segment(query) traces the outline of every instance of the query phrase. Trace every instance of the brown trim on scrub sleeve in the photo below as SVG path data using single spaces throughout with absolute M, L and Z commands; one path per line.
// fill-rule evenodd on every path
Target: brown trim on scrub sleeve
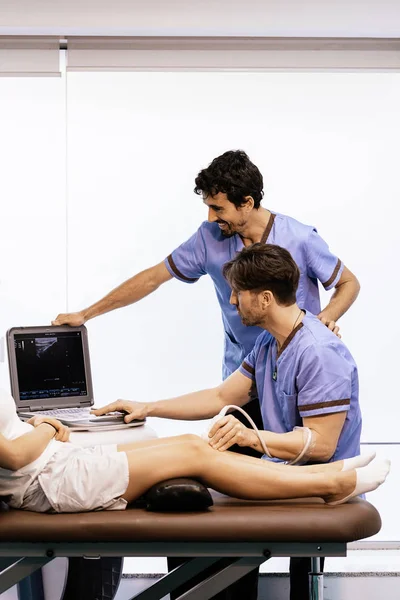
M 338 259 L 337 263 L 333 272 L 330 278 L 326 282 L 322 284 L 324 288 L 328 288 L 333 282 L 336 278 L 342 263 L 340 259 Z
M 177 277 L 181 278 L 182 279 L 187 282 L 194 282 L 198 281 L 198 278 L 189 278 L 182 274 L 176 266 L 173 260 L 172 255 L 169 255 L 167 258 L 168 263 L 171 269 Z

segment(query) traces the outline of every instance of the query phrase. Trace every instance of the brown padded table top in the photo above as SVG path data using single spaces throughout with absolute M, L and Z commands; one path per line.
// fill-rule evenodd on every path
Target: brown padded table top
M 204 512 L 170 513 L 149 512 L 143 509 L 129 508 L 124 511 L 95 512 L 72 514 L 42 514 L 9 509 L 0 510 L 0 543 L 9 542 L 169 542 L 173 541 L 210 542 L 254 542 L 267 540 L 271 542 L 349 542 L 372 536 L 380 530 L 381 522 L 379 514 L 373 506 L 364 500 L 356 499 L 340 506 L 328 506 L 320 499 L 312 499 L 260 502 L 245 501 L 224 496 L 213 492 L 214 506 Z

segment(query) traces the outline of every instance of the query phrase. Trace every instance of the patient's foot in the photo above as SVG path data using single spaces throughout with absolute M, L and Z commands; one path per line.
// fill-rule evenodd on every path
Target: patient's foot
M 341 470 L 344 471 L 360 468 L 367 466 L 376 456 L 376 452 L 372 452 L 368 454 L 358 455 L 358 456 L 346 459 L 343 460 L 343 465 Z
M 370 492 L 378 488 L 385 480 L 390 470 L 390 460 L 376 460 L 362 468 L 355 469 L 356 477 L 356 482 L 353 491 L 349 493 L 343 493 L 343 489 L 340 493 L 325 498 L 326 502 L 331 505 L 336 505 L 344 503 L 350 499 L 365 493 Z M 345 477 L 351 476 L 353 472 L 348 472 Z M 348 481 L 344 481 L 344 486 L 348 487 Z

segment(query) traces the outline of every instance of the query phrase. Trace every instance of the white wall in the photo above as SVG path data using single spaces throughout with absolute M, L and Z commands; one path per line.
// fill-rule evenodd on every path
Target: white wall
M 264 174 L 266 195 L 264 205 L 317 226 L 332 248 L 361 279 L 362 291 L 358 302 L 342 320 L 343 337 L 359 363 L 365 441 L 397 441 L 398 399 L 396 383 L 398 325 L 391 305 L 399 292 L 395 260 L 400 255 L 396 216 L 399 191 L 397 148 L 400 131 L 400 74 L 146 73 L 70 73 L 66 89 L 64 79 L 0 79 L 0 155 L 4 169 L 0 180 L 1 222 L 0 326 L 4 332 L 9 326 L 47 324 L 59 312 L 84 307 L 139 270 L 163 259 L 175 246 L 191 234 L 206 215 L 200 198 L 192 193 L 194 177 L 215 156 L 230 148 L 244 148 Z M 220 318 L 211 282 L 205 278 L 191 287 L 172 280 L 143 302 L 88 323 L 96 398 L 99 405 L 118 397 L 156 399 L 218 383 L 223 339 Z M 386 448 L 396 464 L 392 477 L 380 492 L 371 497 L 385 519 L 380 539 L 400 539 L 395 496 L 399 460 L 394 449 Z M 153 423 L 160 435 L 203 429 L 203 424 L 160 421 Z M 0 365 L 0 384 L 8 386 L 6 365 Z
M 239 0 L 177 0 L 171 1 L 153 0 L 19 0 L 3 0 L 0 4 L 0 34 L 10 35 L 14 34 L 99 35 L 220 35 L 307 37 L 398 37 L 400 32 L 400 7 L 397 0 L 247 0 L 243 2 Z
M 264 174 L 266 195 L 263 205 L 316 225 L 333 250 L 359 276 L 363 290 L 356 304 L 342 320 L 343 337 L 359 363 L 365 441 L 395 441 L 398 437 L 396 419 L 388 419 L 388 414 L 397 414 L 398 406 L 390 375 L 396 371 L 396 330 L 390 307 L 387 284 L 390 280 L 390 298 L 395 298 L 400 286 L 393 274 L 393 261 L 400 251 L 395 214 L 400 185 L 397 174 L 397 141 L 400 130 L 400 74 L 146 73 L 74 73 L 68 79 L 69 213 L 69 310 L 74 310 L 93 302 L 114 286 L 138 271 L 163 259 L 177 245 L 189 236 L 207 215 L 200 198 L 191 193 L 196 172 L 225 149 L 244 148 Z M 139 304 L 88 323 L 93 347 L 93 369 L 100 402 L 116 397 L 157 398 L 209 385 L 218 380 L 222 341 L 219 312 L 209 280 L 190 286 L 173 281 Z M 384 366 L 374 350 L 377 339 L 384 356 Z M 113 362 L 104 370 L 112 349 Z
M 399 292 L 399 283 L 393 275 L 393 263 L 400 250 L 395 216 L 399 197 L 396 148 L 400 129 L 400 74 L 136 73 L 76 73 L 68 75 L 69 187 L 69 310 L 84 307 L 137 271 L 159 261 L 194 231 L 206 214 L 200 198 L 192 193 L 194 175 L 214 157 L 229 148 L 244 148 L 265 175 L 265 206 L 316 225 L 331 247 L 359 277 L 363 288 L 356 304 L 341 321 L 343 337 L 359 364 L 364 423 L 363 440 L 371 442 L 397 442 L 398 395 L 393 390 L 392 375 L 397 369 L 396 341 L 399 327 L 393 320 L 391 301 Z M 191 287 L 173 280 L 139 304 L 89 322 L 96 395 L 102 403 L 114 398 L 155 399 L 205 387 L 218 381 L 222 339 L 219 313 L 210 281 L 203 280 Z M 384 446 L 380 452 L 393 458 L 393 474 L 384 489 L 370 497 L 382 514 L 383 528 L 375 539 L 400 540 L 400 530 L 394 498 L 400 465 L 395 447 Z M 160 435 L 203 429 L 203 424 L 160 421 L 152 423 Z M 330 295 L 323 293 L 325 303 Z
M 49 323 L 51 314 L 61 305 L 65 305 L 66 291 L 66 197 L 65 174 L 66 165 L 65 140 L 65 104 L 64 85 L 61 79 L 51 78 L 46 79 L 0 78 L 0 162 L 1 166 L 0 193 L 0 337 L 9 327 L 30 323 Z M 5 365 L 0 364 L 0 385 L 8 388 L 8 375 Z

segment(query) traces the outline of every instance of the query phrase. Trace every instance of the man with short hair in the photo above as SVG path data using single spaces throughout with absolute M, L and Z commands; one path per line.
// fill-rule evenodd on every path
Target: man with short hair
M 230 405 L 242 407 L 247 403 L 255 385 L 260 404 L 264 430 L 257 433 L 231 415 L 221 416 L 212 426 L 208 434 L 210 446 L 224 452 L 236 444 L 242 447 L 250 447 L 272 460 L 288 461 L 295 464 L 307 462 L 326 462 L 353 457 L 359 454 L 362 420 L 358 400 L 359 389 L 356 363 L 342 341 L 315 316 L 300 307 L 295 301 L 300 272 L 289 252 L 279 246 L 259 243 L 241 250 L 234 259 L 223 266 L 223 274 L 231 288 L 230 302 L 244 325 L 248 327 L 257 326 L 263 330 L 251 351 L 239 368 L 218 387 L 167 400 L 147 403 L 120 400 L 93 412 L 98 416 L 117 409 L 129 413 L 125 420 L 142 419 L 148 416 L 186 420 L 211 418 Z M 308 597 L 305 583 L 301 590 L 293 590 L 292 597 Z
M 296 301 L 296 293 L 299 280 L 299 269 L 288 251 L 276 245 L 256 244 L 243 250 L 223 267 L 223 272 L 232 289 L 230 301 L 245 326 L 257 326 L 264 330 L 239 368 L 217 387 L 170 399 L 153 402 L 118 401 L 94 411 L 97 416 L 115 410 L 125 410 L 128 414 L 124 420 L 142 419 L 148 416 L 187 420 L 212 418 L 229 405 L 244 407 L 255 383 L 257 390 L 263 422 L 261 440 L 253 429 L 245 426 L 231 415 L 223 416 L 213 424 L 208 436 L 210 445 L 221 452 L 227 450 L 235 443 L 253 448 L 270 459 L 295 462 L 326 462 L 354 457 L 360 452 L 361 416 L 358 400 L 359 391 L 357 367 L 349 351 L 341 340 L 324 326 L 318 318 L 300 307 Z

